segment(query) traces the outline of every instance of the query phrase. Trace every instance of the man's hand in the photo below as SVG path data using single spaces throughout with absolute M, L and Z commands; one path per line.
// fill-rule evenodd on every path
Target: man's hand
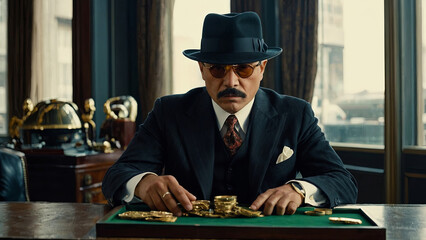
M 298 207 L 302 204 L 303 200 L 302 196 L 293 189 L 290 184 L 285 184 L 285 185 L 275 188 L 270 189 L 263 193 L 259 195 L 255 201 L 251 204 L 250 208 L 254 210 L 258 210 L 264 204 L 264 209 L 263 211 L 264 215 L 271 215 L 275 207 L 276 215 L 283 215 L 285 214 L 290 215 L 294 214 Z
M 179 202 L 188 211 L 192 210 L 192 205 L 191 201 L 196 200 L 196 197 L 180 185 L 174 176 L 169 175 L 165 176 L 158 176 L 150 174 L 143 177 L 136 187 L 135 191 L 135 195 L 137 196 L 152 209 L 157 210 L 164 211 L 168 211 L 172 212 L 176 216 L 181 216 L 182 212 L 176 203 Z

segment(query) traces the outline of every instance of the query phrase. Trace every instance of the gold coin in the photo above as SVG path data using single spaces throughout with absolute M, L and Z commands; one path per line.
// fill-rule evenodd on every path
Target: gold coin
M 163 211 L 157 211 L 153 210 L 149 212 L 151 216 L 151 217 L 155 217 L 159 218 L 164 217 L 173 217 L 173 214 L 171 212 Z
M 193 209 L 198 210 L 206 210 L 210 209 L 210 201 L 208 200 L 195 200 L 197 201 L 192 201 Z
M 175 222 L 177 219 L 177 217 L 149 217 L 145 219 L 146 221 L 159 222 Z
M 152 215 L 148 212 L 144 211 L 125 211 L 127 212 L 120 213 L 118 216 L 121 218 L 126 219 L 130 219 L 143 220 L 147 217 L 149 217 Z
M 328 208 L 315 208 L 314 211 L 324 211 L 326 215 L 332 215 L 332 209 Z
M 262 215 L 262 212 L 261 211 L 257 211 L 247 208 L 240 207 L 236 207 L 236 213 L 237 211 L 238 215 L 240 215 L 248 217 L 258 217 Z
M 337 223 L 354 224 L 362 224 L 362 220 L 353 218 L 337 217 L 329 217 L 329 220 L 332 222 Z
M 315 216 L 324 216 L 325 214 L 325 212 L 323 211 L 306 211 L 304 212 L 306 215 Z
M 238 196 L 230 195 L 221 195 L 219 196 L 215 196 L 214 200 L 215 202 L 217 201 L 221 201 L 221 202 L 225 201 L 229 202 L 228 201 L 232 202 L 236 201 L 237 197 Z

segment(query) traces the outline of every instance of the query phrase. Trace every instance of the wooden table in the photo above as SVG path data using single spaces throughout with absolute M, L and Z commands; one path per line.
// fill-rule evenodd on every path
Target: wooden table
M 50 203 L 36 202 L 24 203 L 0 202 L 0 238 L 33 239 L 92 239 L 96 238 L 95 223 L 111 210 L 110 206 L 99 204 L 77 203 Z M 386 228 L 386 239 L 390 240 L 395 239 L 426 239 L 426 205 L 373 205 L 360 204 L 343 206 L 346 208 L 360 208 L 367 212 L 378 225 Z
M 55 203 L 33 202 L 0 202 L 0 238 L 33 239 L 91 239 L 96 238 L 95 223 L 111 209 L 108 205 L 83 203 Z

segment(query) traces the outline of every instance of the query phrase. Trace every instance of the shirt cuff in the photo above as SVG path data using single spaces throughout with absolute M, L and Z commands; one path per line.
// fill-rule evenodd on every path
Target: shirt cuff
M 305 195 L 304 203 L 315 207 L 319 207 L 323 205 L 327 202 L 327 199 L 324 193 L 318 188 L 314 185 L 306 181 L 300 180 L 290 180 L 285 184 L 295 182 L 299 184 L 303 188 Z
M 122 200 L 127 203 L 140 202 L 142 201 L 134 195 L 135 189 L 137 185 L 143 177 L 149 174 L 152 174 L 157 176 L 158 175 L 152 172 L 146 172 L 137 175 L 131 178 L 126 184 L 125 195 Z

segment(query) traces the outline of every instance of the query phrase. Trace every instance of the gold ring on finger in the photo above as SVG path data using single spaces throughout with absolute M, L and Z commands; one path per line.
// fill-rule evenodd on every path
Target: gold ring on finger
M 162 197 L 163 199 L 166 195 L 171 194 L 168 190 L 167 192 L 162 195 Z

